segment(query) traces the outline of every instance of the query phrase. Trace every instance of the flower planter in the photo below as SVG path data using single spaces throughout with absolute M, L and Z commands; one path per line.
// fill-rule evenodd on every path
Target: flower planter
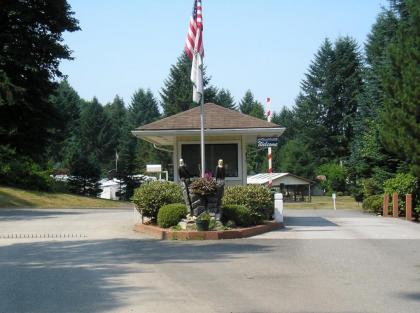
M 199 231 L 207 231 L 209 228 L 209 221 L 207 220 L 196 220 L 196 224 L 198 232 Z

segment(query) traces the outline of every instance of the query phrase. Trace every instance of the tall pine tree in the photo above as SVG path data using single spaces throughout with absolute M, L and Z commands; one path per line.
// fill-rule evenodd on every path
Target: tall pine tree
M 63 42 L 62 34 L 67 31 L 72 32 L 79 29 L 78 22 L 74 17 L 69 4 L 64 0 L 51 1 L 37 0 L 23 0 L 21 1 L 2 1 L 0 7 L 0 45 L 1 49 L 0 60 L 0 103 L 5 105 L 0 105 L 0 144 L 9 146 L 19 153 L 39 161 L 43 160 L 45 147 L 49 137 L 48 129 L 57 127 L 60 118 L 52 103 L 48 101 L 57 84 L 53 80 L 63 76 L 58 67 L 61 59 L 71 59 L 71 51 Z
M 387 63 L 382 69 L 381 76 L 384 89 L 384 109 L 382 115 L 383 125 L 381 129 L 381 137 L 385 144 L 388 150 L 396 154 L 409 165 L 412 172 L 416 177 L 420 177 L 420 108 L 419 104 L 420 94 L 419 82 L 420 74 L 420 67 L 419 63 L 420 57 L 420 6 L 418 0 L 409 0 L 405 1 L 395 1 L 394 4 L 398 7 L 399 21 L 396 35 L 388 47 L 388 56 Z
M 216 97 L 215 103 L 226 108 L 233 110 L 237 110 L 237 109 L 234 98 L 233 97 L 228 89 L 223 89 L 223 88 L 219 90 Z
M 164 82 L 164 86 L 161 91 L 162 105 L 165 117 L 190 109 L 198 104 L 192 102 L 192 95 L 193 85 L 190 79 L 191 69 L 191 63 L 185 51 L 178 59 L 176 64 L 171 66 L 169 77 Z M 213 102 L 216 94 L 213 88 L 204 91 L 205 102 Z M 205 69 L 203 69 L 203 84 L 205 88 L 210 80 L 205 74 Z

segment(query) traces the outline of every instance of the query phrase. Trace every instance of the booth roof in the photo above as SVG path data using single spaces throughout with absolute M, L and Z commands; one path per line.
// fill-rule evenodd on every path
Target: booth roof
M 228 109 L 213 103 L 207 103 L 204 105 L 205 119 L 205 129 L 243 129 L 252 128 L 278 128 L 279 125 L 272 123 L 241 113 L 237 111 Z M 185 130 L 200 129 L 200 106 L 188 110 L 139 127 L 135 130 Z

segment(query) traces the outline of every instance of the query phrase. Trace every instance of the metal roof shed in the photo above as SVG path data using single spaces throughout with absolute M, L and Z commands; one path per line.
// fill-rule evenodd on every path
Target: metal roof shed
M 254 184 L 263 185 L 267 186 L 270 179 L 272 180 L 272 184 L 273 188 L 278 189 L 284 193 L 285 200 L 293 198 L 295 202 L 299 194 L 303 199 L 305 190 L 307 187 L 307 192 L 308 200 L 311 201 L 311 186 L 314 182 L 308 179 L 297 176 L 290 173 L 262 173 L 247 177 L 247 184 Z

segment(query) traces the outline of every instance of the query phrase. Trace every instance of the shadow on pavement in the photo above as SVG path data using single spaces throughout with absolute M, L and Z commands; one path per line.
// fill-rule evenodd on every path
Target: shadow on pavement
M 149 296 L 153 291 L 152 287 L 145 287 L 131 286 L 120 281 L 132 273 L 140 276 L 148 271 L 147 264 L 180 263 L 213 262 L 242 258 L 241 254 L 252 253 L 268 253 L 273 249 L 265 244 L 219 242 L 215 243 L 193 242 L 170 242 L 150 240 L 112 239 L 108 240 L 55 241 L 43 242 L 19 243 L 0 247 L 0 293 L 2 300 L 0 304 L 0 312 L 62 313 L 67 312 L 110 312 L 121 306 L 124 298 L 129 295 L 134 295 L 139 298 L 140 303 L 142 297 Z
M 27 209 L 29 210 L 23 209 L 0 209 L 0 221 L 28 220 L 35 219 L 41 219 L 52 218 L 56 216 L 63 215 L 79 215 L 84 214 L 83 212 L 61 211 L 56 211 L 52 209 L 35 210 Z
M 302 217 L 290 216 L 286 216 L 284 219 L 284 223 L 286 227 L 289 226 L 297 226 L 318 227 L 323 227 L 338 226 L 338 225 L 326 219 L 326 218 L 314 216 Z

